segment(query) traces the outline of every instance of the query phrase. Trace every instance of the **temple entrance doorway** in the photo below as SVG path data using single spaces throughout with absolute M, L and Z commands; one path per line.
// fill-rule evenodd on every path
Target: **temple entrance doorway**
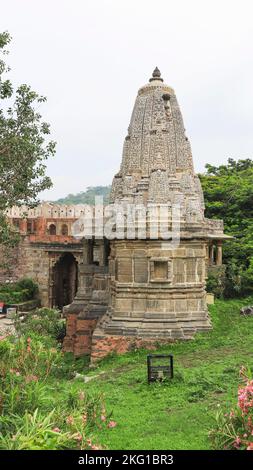
M 52 305 L 61 309 L 66 305 L 70 304 L 74 299 L 77 290 L 78 276 L 77 262 L 74 256 L 70 253 L 64 253 L 55 265 L 53 269 L 53 294 Z

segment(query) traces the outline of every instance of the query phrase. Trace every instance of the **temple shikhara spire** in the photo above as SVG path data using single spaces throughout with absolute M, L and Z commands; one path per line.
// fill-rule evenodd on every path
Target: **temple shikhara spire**
M 94 361 L 114 350 L 120 353 L 139 346 L 148 347 L 157 343 L 192 338 L 196 332 L 209 330 L 211 326 L 207 308 L 205 287 L 208 265 L 215 255 L 217 265 L 222 265 L 221 241 L 224 237 L 222 220 L 206 220 L 203 194 L 199 178 L 194 171 L 190 142 L 186 135 L 183 120 L 174 90 L 163 81 L 160 70 L 156 67 L 147 83 L 139 89 L 134 106 L 127 134 L 124 141 L 122 159 L 119 171 L 113 178 L 110 200 L 111 207 L 144 207 L 146 216 L 141 225 L 145 230 L 145 237 L 139 238 L 136 232 L 130 237 L 125 229 L 122 237 L 109 240 L 85 239 L 83 261 L 79 267 L 79 287 L 76 298 L 67 310 L 67 335 L 65 339 L 65 350 L 72 351 L 77 355 L 88 353 Z M 153 220 L 150 216 L 154 208 L 164 210 L 156 236 L 152 236 Z M 176 217 L 180 232 L 173 244 L 173 221 L 177 207 Z M 171 235 L 164 239 L 162 231 L 164 223 Z M 96 266 L 93 257 L 97 249 L 100 253 Z
M 194 210 L 196 220 L 203 221 L 204 217 L 204 205 L 202 192 L 198 177 L 194 173 L 190 142 L 186 136 L 182 117 L 174 90 L 163 82 L 160 71 L 156 67 L 148 84 L 140 88 L 135 103 L 127 135 L 124 144 L 122 161 L 120 171 L 115 175 L 112 186 L 111 201 L 126 201 L 134 203 L 172 203 L 179 198 L 182 205 L 181 209 L 185 217 L 187 213 Z
M 149 81 L 158 80 L 163 81 L 163 79 L 161 77 L 161 73 L 159 69 L 157 68 L 159 67 L 156 67 L 153 72 L 152 75 L 152 76 Z
M 93 221 L 80 223 L 86 208 L 80 205 L 64 207 L 48 204 L 29 210 L 25 219 L 21 208 L 11 208 L 7 214 L 14 226 L 19 227 L 21 242 L 16 260 L 24 276 L 31 277 L 39 284 L 41 300 L 44 306 L 63 308 L 67 319 L 67 332 L 64 342 L 64 350 L 73 352 L 77 356 L 88 353 L 94 361 L 113 350 L 121 352 L 141 346 L 147 347 L 163 342 L 167 343 L 176 339 L 191 339 L 197 331 L 208 331 L 212 327 L 208 314 L 205 288 L 209 266 L 216 264 L 222 268 L 222 240 L 228 238 L 223 232 L 223 221 L 206 219 L 203 194 L 199 178 L 195 173 L 190 143 L 186 135 L 181 111 L 173 88 L 165 83 L 157 66 L 145 85 L 138 90 L 124 144 L 121 162 L 119 156 L 119 170 L 112 180 L 109 209 L 115 210 L 119 220 L 120 237 L 116 228 L 112 238 L 103 230 L 88 237 L 84 235 L 76 237 L 72 227 L 77 223 L 85 229 L 89 226 L 93 229 Z M 134 215 L 128 226 L 123 225 L 126 217 L 133 210 Z M 99 217 L 104 220 L 104 207 Z
M 102 357 L 110 350 L 123 351 L 135 346 L 142 345 L 149 346 L 157 342 L 166 342 L 178 339 L 191 339 L 196 332 L 209 330 L 211 326 L 207 310 L 205 286 L 210 255 L 215 250 L 218 265 L 222 263 L 221 250 L 221 240 L 225 237 L 223 233 L 223 222 L 219 220 L 207 220 L 204 215 L 204 200 L 200 181 L 194 170 L 190 143 L 186 135 L 181 113 L 174 90 L 162 80 L 160 70 L 156 67 L 148 83 L 140 88 L 135 102 L 127 135 L 124 142 L 122 160 L 120 169 L 113 179 L 110 203 L 144 205 L 149 213 L 153 207 L 162 207 L 166 214 L 169 227 L 173 228 L 173 207 L 179 207 L 180 234 L 178 245 L 163 239 L 160 226 L 156 239 L 151 237 L 152 221 L 145 222 L 147 239 L 128 239 L 126 234 L 123 240 L 114 240 L 110 242 L 108 307 L 106 313 L 98 323 L 93 334 L 91 355 L 93 359 Z

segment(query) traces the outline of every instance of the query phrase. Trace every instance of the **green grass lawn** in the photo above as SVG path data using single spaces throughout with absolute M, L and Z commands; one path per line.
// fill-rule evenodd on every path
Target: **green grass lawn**
M 193 341 L 175 343 L 158 349 L 158 353 L 174 353 L 174 378 L 169 384 L 147 384 L 146 356 L 148 351 L 141 350 L 124 355 L 107 358 L 87 375 L 102 375 L 85 384 L 81 380 L 58 382 L 55 392 L 60 394 L 67 393 L 71 390 L 82 388 L 91 394 L 100 392 L 104 394 L 107 411 L 112 412 L 112 419 L 117 422 L 116 428 L 99 431 L 95 437 L 105 448 L 122 450 L 155 449 L 211 449 L 208 433 L 214 424 L 214 419 L 218 405 L 228 409 L 236 403 L 239 378 L 239 370 L 241 365 L 253 367 L 253 317 L 243 317 L 239 314 L 240 306 L 253 304 L 253 298 L 240 300 L 216 301 L 214 306 L 210 306 L 213 328 L 211 332 L 197 335 Z

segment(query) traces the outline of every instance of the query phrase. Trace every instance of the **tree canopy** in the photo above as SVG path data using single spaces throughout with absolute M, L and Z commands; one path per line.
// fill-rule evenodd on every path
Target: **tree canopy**
M 33 91 L 29 85 L 21 84 L 15 90 L 12 83 L 6 76 L 10 70 L 4 59 L 8 52 L 6 48 L 12 39 L 8 32 L 0 33 L 0 243 L 7 243 L 10 239 L 10 231 L 4 215 L 6 208 L 15 205 L 25 204 L 30 206 L 38 203 L 38 196 L 41 191 L 50 188 L 52 184 L 51 180 L 46 174 L 46 160 L 55 154 L 55 142 L 49 140 L 50 128 L 49 124 L 43 121 L 38 109 L 47 99 Z
M 206 165 L 206 174 L 200 175 L 205 200 L 206 210 L 205 215 L 209 218 L 223 219 L 225 232 L 235 237 L 235 240 L 224 242 L 224 262 L 227 266 L 226 273 L 226 278 L 225 295 L 230 296 L 237 294 L 243 294 L 253 291 L 253 161 L 249 159 L 235 161 L 234 159 L 229 158 L 227 164 L 215 167 L 209 164 Z

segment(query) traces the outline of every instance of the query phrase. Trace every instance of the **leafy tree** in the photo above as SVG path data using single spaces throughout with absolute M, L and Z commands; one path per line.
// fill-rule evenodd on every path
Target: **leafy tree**
M 235 239 L 224 243 L 224 262 L 227 266 L 226 270 L 225 293 L 226 296 L 241 295 L 253 292 L 253 161 L 250 159 L 235 161 L 229 157 L 227 165 L 222 165 L 217 167 L 207 164 L 205 174 L 200 176 L 205 199 L 206 209 L 206 216 L 209 218 L 218 218 L 224 220 L 224 227 L 227 234 L 233 235 Z
M 28 85 L 22 84 L 15 90 L 11 82 L 6 78 L 9 68 L 4 59 L 7 52 L 6 48 L 12 39 L 8 32 L 0 33 L 0 243 L 5 245 L 14 243 L 15 239 L 4 215 L 7 207 L 24 204 L 31 206 L 38 203 L 38 194 L 52 185 L 50 178 L 46 176 L 46 160 L 55 154 L 55 142 L 48 140 L 50 132 L 50 127 L 48 123 L 42 121 L 42 117 L 37 110 L 40 104 L 45 102 L 46 98 L 33 91 Z

